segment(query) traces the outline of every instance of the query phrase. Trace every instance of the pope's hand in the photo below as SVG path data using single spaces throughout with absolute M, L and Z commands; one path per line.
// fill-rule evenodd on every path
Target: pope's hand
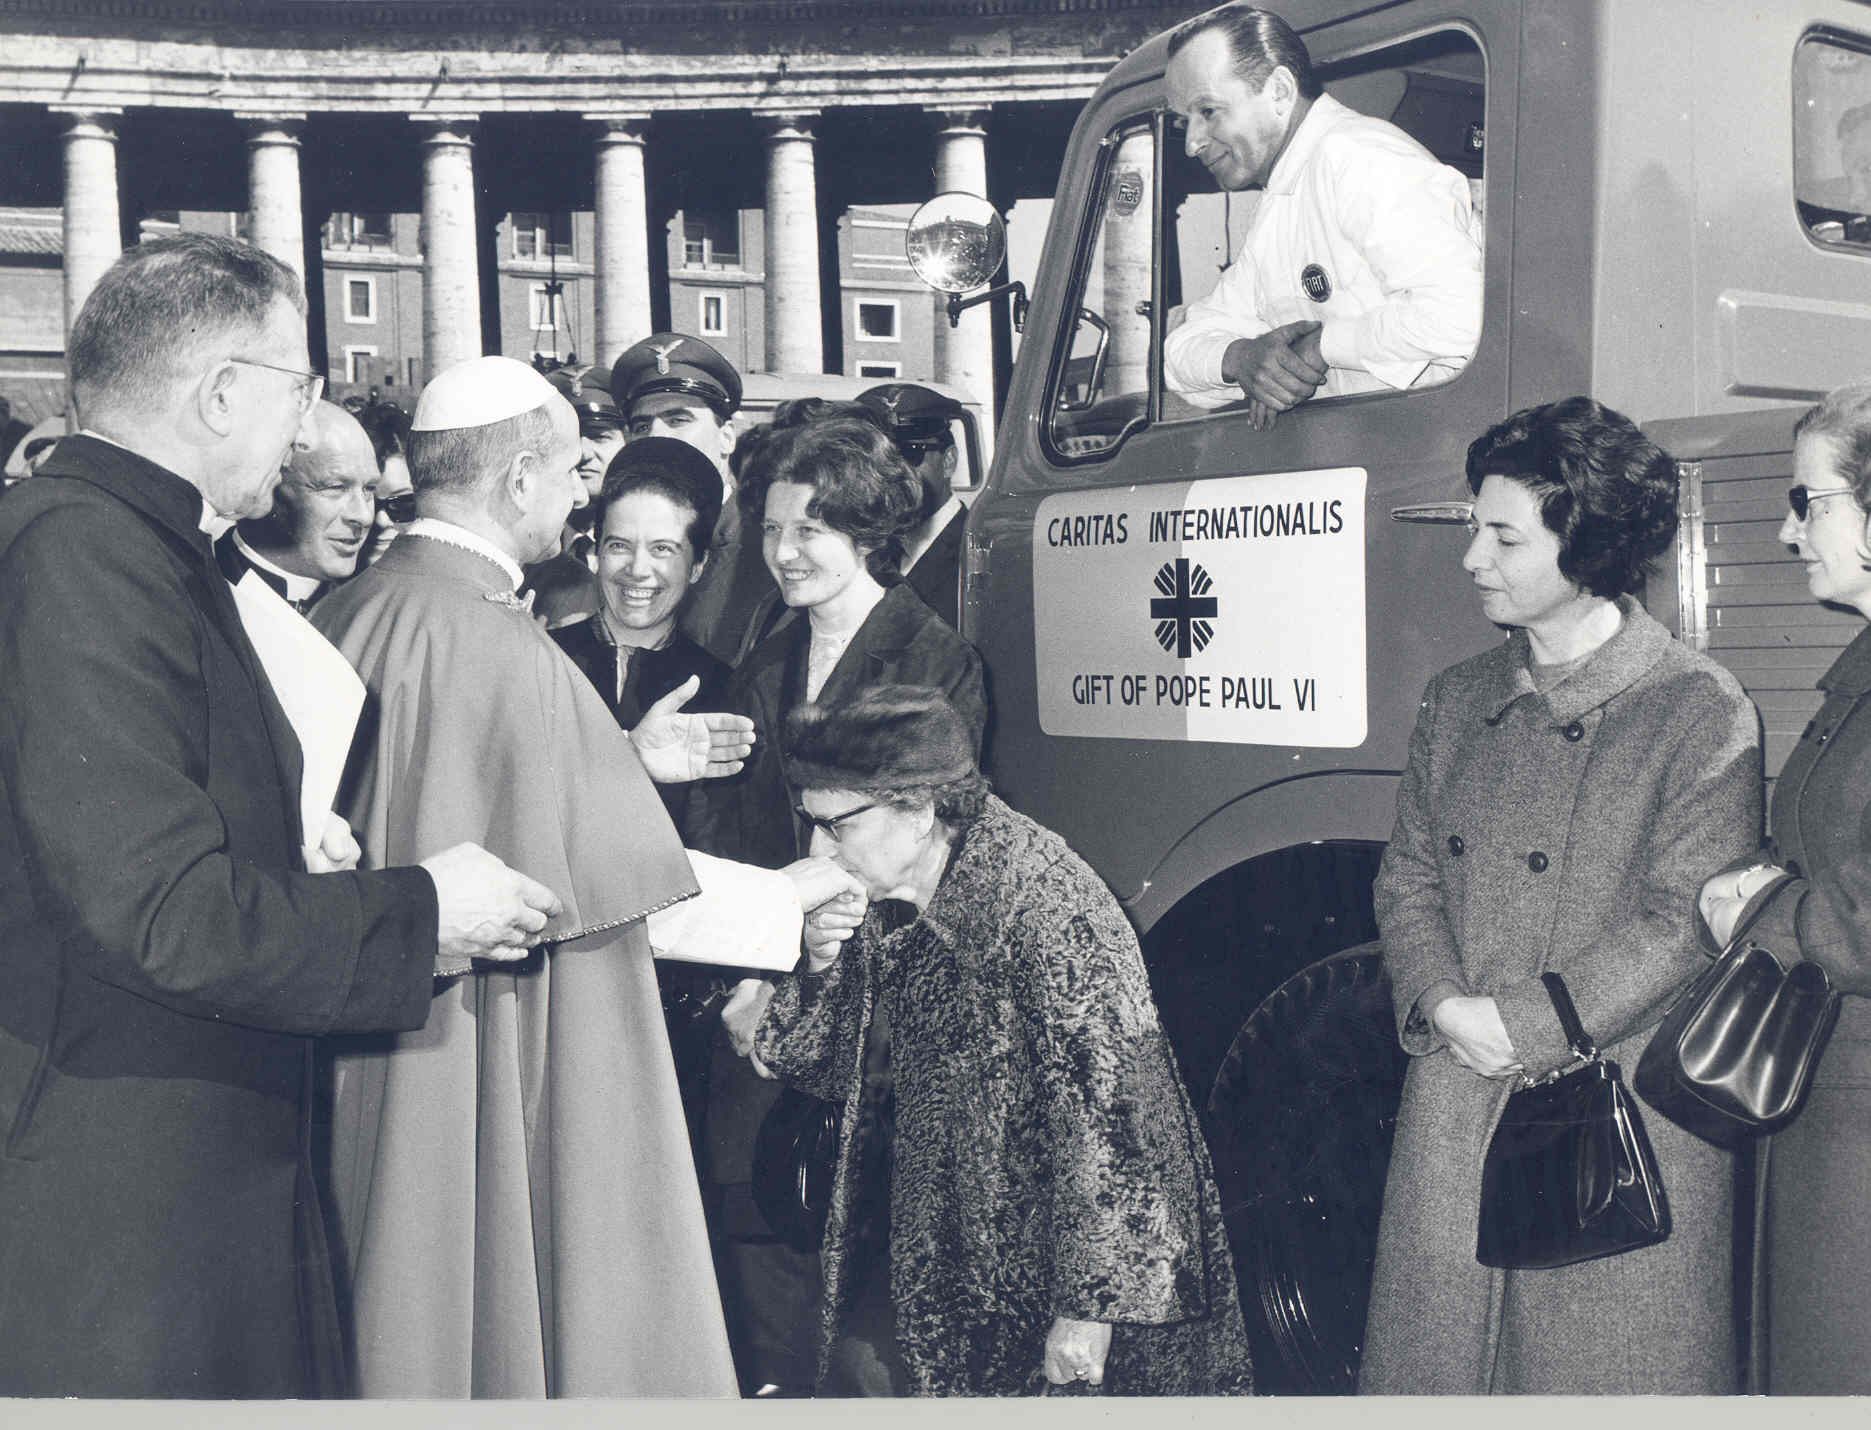
M 629 735 L 651 779 L 659 783 L 672 784 L 732 775 L 741 770 L 755 740 L 753 722 L 740 715 L 686 713 L 681 708 L 699 691 L 699 676 L 693 676 L 647 709 Z
M 848 872 L 830 860 L 816 855 L 795 861 L 781 870 L 792 882 L 802 910 L 809 915 L 824 905 L 843 896 L 852 895 L 862 898 L 866 896 L 863 885 Z
M 563 910 L 559 899 L 545 886 L 514 869 L 478 845 L 466 842 L 420 862 L 435 884 L 438 902 L 437 967 L 450 973 L 463 971 L 467 959 L 510 961 L 521 959 L 552 917 Z
M 1312 396 L 1324 381 L 1328 370 L 1318 349 L 1319 322 L 1293 322 L 1252 338 L 1236 339 L 1224 353 L 1222 372 L 1225 381 L 1239 385 L 1245 394 L 1272 412 L 1283 412 Z
M 1717 942 L 1726 945 L 1732 938 L 1735 925 L 1748 905 L 1759 891 L 1787 872 L 1778 865 L 1754 865 L 1740 870 L 1720 873 L 1706 881 L 1698 896 L 1698 909 Z
M 328 815 L 322 838 L 316 847 L 306 846 L 307 869 L 313 873 L 347 872 L 356 869 L 361 856 L 361 850 L 347 821 L 333 812 Z
M 1112 1324 L 1077 1320 L 1059 1316 L 1053 1321 L 1045 1342 L 1043 1366 L 1045 1376 L 1052 1384 L 1062 1385 L 1081 1379 L 1094 1386 L 1102 1385 L 1112 1334 Z

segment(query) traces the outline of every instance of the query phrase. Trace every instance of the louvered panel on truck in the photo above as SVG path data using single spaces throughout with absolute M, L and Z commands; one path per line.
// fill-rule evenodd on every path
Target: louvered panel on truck
M 1786 491 L 1791 482 L 1791 452 L 1708 458 L 1688 466 L 1687 488 L 1699 485 L 1704 625 L 1707 652 L 1736 675 L 1762 712 L 1766 775 L 1773 780 L 1821 701 L 1816 682 L 1864 624 L 1856 613 L 1817 605 L 1809 594 L 1802 565 L 1777 536 L 1787 511 Z M 1686 501 L 1698 499 L 1686 489 Z

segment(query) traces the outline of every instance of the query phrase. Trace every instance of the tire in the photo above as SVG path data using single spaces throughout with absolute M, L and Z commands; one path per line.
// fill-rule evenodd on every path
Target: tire
M 1219 1069 L 1206 1110 L 1212 1150 L 1261 1392 L 1293 1394 L 1350 1394 L 1355 1387 L 1384 1187 L 1407 1056 L 1398 1044 L 1388 982 L 1377 944 L 1368 944 L 1321 959 L 1288 978 L 1247 1018 Z

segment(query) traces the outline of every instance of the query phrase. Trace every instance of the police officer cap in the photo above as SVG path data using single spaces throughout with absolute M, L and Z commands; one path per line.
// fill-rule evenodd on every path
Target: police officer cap
M 963 412 L 962 404 L 927 387 L 908 383 L 888 383 L 866 390 L 856 399 L 872 409 L 881 419 L 895 441 L 921 444 L 942 442 L 950 437 L 950 423 Z
M 562 367 L 547 373 L 545 378 L 578 412 L 582 431 L 588 434 L 593 427 L 622 428 L 623 417 L 613 403 L 609 390 L 610 368 L 600 365 L 580 371 Z
M 742 399 L 742 379 L 732 364 L 707 342 L 689 335 L 665 332 L 654 334 L 626 350 L 613 364 L 610 386 L 617 408 L 627 414 L 636 400 L 657 392 L 689 393 L 703 398 L 723 421 L 735 414 Z

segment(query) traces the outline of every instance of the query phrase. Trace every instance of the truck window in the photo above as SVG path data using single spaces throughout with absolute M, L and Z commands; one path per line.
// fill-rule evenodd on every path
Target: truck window
M 1486 68 L 1478 44 L 1468 32 L 1449 28 L 1347 59 L 1328 62 L 1315 53 L 1318 72 L 1330 96 L 1355 111 L 1390 121 L 1467 180 L 1477 238 L 1481 230 Z M 1208 297 L 1238 258 L 1253 226 L 1262 191 L 1218 192 L 1205 167 L 1185 153 L 1181 132 L 1173 129 L 1166 136 L 1164 174 L 1166 334 L 1183 322 L 1188 304 Z M 1332 256 L 1323 252 L 1295 275 L 1291 303 L 1297 305 L 1294 316 L 1275 310 L 1280 322 L 1306 318 L 1316 311 L 1299 293 L 1322 305 L 1336 285 L 1354 281 L 1354 273 L 1327 274 L 1322 269 Z M 1195 401 L 1169 390 L 1164 383 L 1163 420 L 1204 418 L 1243 411 L 1245 402 L 1211 397 Z M 1335 399 L 1332 389 L 1346 387 L 1345 393 L 1407 395 L 1409 388 L 1397 389 L 1362 372 L 1335 374 L 1326 387 L 1284 420 L 1303 414 L 1307 407 Z M 1413 387 L 1449 381 L 1460 369 L 1459 359 L 1424 368 Z
M 1056 461 L 1075 462 L 1104 456 L 1145 420 L 1148 399 L 1157 146 L 1154 116 L 1145 114 L 1116 126 L 1104 140 L 1077 250 L 1073 301 L 1067 308 L 1055 354 L 1048 445 Z
M 1809 31 L 1796 46 L 1793 71 L 1793 162 L 1796 211 L 1808 234 L 1821 245 L 1871 253 L 1871 39 L 1838 31 Z

